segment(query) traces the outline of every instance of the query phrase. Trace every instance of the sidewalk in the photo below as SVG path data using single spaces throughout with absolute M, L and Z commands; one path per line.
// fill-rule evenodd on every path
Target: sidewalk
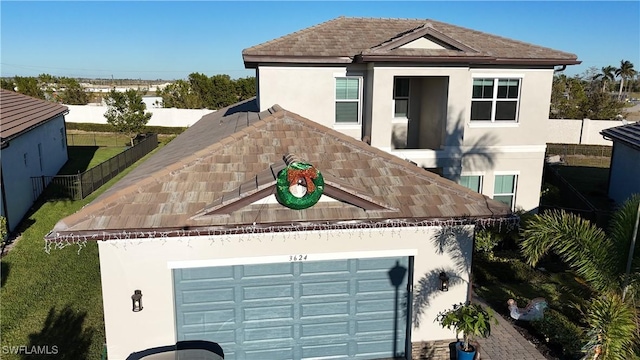
M 491 335 L 485 339 L 478 339 L 480 346 L 479 352 L 481 356 L 475 360 L 547 360 L 544 356 L 507 321 L 499 315 L 495 314 L 499 324 L 492 324 Z M 454 360 L 456 357 L 454 348 L 450 345 L 452 341 L 438 341 L 440 342 L 418 343 L 414 343 L 412 353 L 413 360 Z M 490 307 L 480 298 L 474 296 L 473 302 L 479 303 L 486 307 Z

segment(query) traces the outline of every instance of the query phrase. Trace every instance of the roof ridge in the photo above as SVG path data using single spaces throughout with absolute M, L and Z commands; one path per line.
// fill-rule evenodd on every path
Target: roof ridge
M 305 33 L 318 28 L 332 22 L 344 19 L 346 18 L 344 16 L 340 16 L 329 20 L 295 31 L 296 32 L 286 34 L 281 36 L 256 45 L 250 47 L 242 50 L 242 54 L 245 54 L 246 51 L 257 50 L 266 46 L 274 43 L 288 37 Z

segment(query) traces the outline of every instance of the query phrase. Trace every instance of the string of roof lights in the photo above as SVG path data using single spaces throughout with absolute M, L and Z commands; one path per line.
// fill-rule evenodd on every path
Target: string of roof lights
M 317 236 L 320 241 L 323 237 L 327 240 L 336 236 L 343 236 L 345 231 L 349 237 L 357 236 L 362 239 L 367 233 L 370 237 L 372 232 L 367 230 L 379 230 L 381 234 L 388 232 L 391 237 L 400 236 L 403 229 L 414 228 L 416 232 L 421 230 L 426 233 L 427 229 L 433 227 L 441 227 L 443 232 L 449 231 L 453 232 L 454 228 L 469 225 L 475 225 L 481 228 L 498 227 L 499 231 L 504 229 L 511 230 L 518 226 L 519 219 L 516 215 L 505 218 L 458 219 L 410 221 L 402 220 L 390 220 L 383 222 L 364 222 L 314 223 L 258 226 L 254 225 L 231 228 L 186 229 L 131 231 L 106 232 L 90 234 L 57 234 L 53 237 L 45 238 L 44 250 L 48 255 L 53 248 L 58 250 L 77 245 L 79 254 L 89 241 L 112 241 L 112 246 L 120 246 L 124 248 L 152 240 L 161 240 L 163 245 L 171 238 L 175 238 L 179 242 L 183 242 L 186 238 L 188 247 L 192 238 L 197 237 L 207 237 L 211 245 L 216 243 L 254 241 L 263 241 L 265 237 L 255 237 L 255 235 L 271 235 L 270 241 L 293 239 L 301 239 L 300 232 L 305 234 L 304 240 Z

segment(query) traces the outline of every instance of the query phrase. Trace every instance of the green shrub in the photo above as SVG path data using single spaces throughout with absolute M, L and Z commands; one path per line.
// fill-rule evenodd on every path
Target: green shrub
M 490 258 L 493 256 L 493 251 L 498 245 L 502 240 L 502 238 L 499 233 L 497 233 L 491 229 L 483 229 L 476 232 L 475 237 L 475 246 L 474 251 L 484 253 Z
M 75 130 L 91 132 L 108 132 L 110 133 L 115 131 L 114 127 L 108 124 L 82 123 L 66 123 L 67 130 Z M 173 127 L 151 126 L 145 126 L 145 132 L 161 134 L 176 135 L 181 133 L 186 130 L 186 127 Z
M 538 321 L 531 322 L 531 327 L 547 342 L 550 347 L 557 349 L 561 351 L 564 359 L 578 359 L 582 358 L 583 332 L 581 328 L 567 319 L 564 315 L 552 309 L 548 309 L 543 319 Z

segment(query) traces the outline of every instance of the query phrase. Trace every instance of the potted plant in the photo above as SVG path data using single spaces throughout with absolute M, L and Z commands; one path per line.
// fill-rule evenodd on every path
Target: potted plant
M 456 344 L 457 360 L 474 360 L 476 353 L 476 348 L 470 344 L 471 337 L 481 337 L 485 338 L 489 336 L 492 322 L 497 323 L 491 311 L 484 309 L 480 304 L 465 303 L 455 304 L 453 308 L 443 311 L 438 314 L 436 319 L 443 328 L 454 329 L 456 333 L 456 336 L 459 340 L 459 334 L 463 333 L 463 339 Z

